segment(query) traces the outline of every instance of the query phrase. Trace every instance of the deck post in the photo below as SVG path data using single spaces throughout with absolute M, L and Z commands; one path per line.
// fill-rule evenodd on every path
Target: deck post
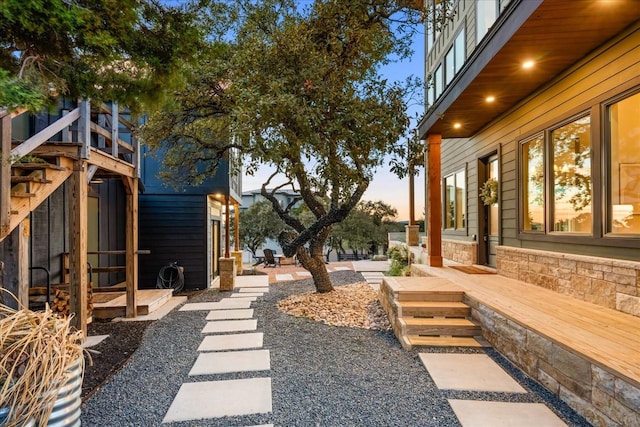
M 442 211 L 440 181 L 441 183 L 441 144 L 442 138 L 440 134 L 429 134 L 428 139 L 427 183 L 428 192 L 427 198 L 427 264 L 431 266 L 438 267 L 443 266 L 442 253 L 442 224 L 441 215 Z
M 82 144 L 80 148 L 80 159 L 88 159 L 90 155 L 91 135 L 90 125 L 91 119 L 91 112 L 89 100 L 81 100 L 79 103 L 80 117 L 78 121 L 78 142 Z
M 2 154 L 0 165 L 0 235 L 7 235 L 10 225 L 10 215 L 11 169 L 11 164 L 9 156 L 11 152 L 11 114 L 5 113 L 0 114 L 4 114 L 0 119 L 0 134 Z
M 126 294 L 126 318 L 132 318 L 137 316 L 137 297 L 138 275 L 138 189 L 139 183 L 137 178 L 125 178 L 126 197 Z
M 87 251 L 87 245 L 88 231 L 87 227 L 88 213 L 87 204 L 88 200 L 87 167 L 85 161 L 79 160 L 74 163 L 74 169 L 70 179 L 69 202 L 69 251 L 70 295 L 71 313 L 76 313 L 72 323 L 77 329 L 82 331 L 85 338 L 87 333 L 87 300 L 88 296 L 87 287 L 88 280 L 87 267 L 88 258 Z
M 115 102 L 113 102 L 111 107 L 112 113 L 111 111 L 112 118 L 111 116 L 112 121 L 111 126 L 111 133 L 112 151 L 111 155 L 116 158 L 118 158 L 118 154 L 119 146 L 118 142 L 119 136 L 119 115 L 118 104 Z

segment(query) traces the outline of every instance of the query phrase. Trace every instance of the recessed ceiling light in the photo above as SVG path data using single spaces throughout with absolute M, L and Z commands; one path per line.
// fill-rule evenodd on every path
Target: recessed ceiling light
M 529 69 L 533 67 L 534 65 L 534 61 L 532 60 L 526 60 L 528 61 L 523 62 L 522 67 L 525 69 Z
M 485 100 L 487 103 L 491 103 L 495 101 L 495 97 L 493 96 L 487 96 L 485 99 Z
M 462 127 L 461 123 L 457 122 L 456 121 L 453 125 L 453 128 L 456 129 L 460 129 Z

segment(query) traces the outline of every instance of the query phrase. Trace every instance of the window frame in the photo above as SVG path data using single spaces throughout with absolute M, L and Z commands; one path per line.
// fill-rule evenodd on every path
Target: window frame
M 517 202 L 517 223 L 516 238 L 523 241 L 540 242 L 575 245 L 628 248 L 638 248 L 640 244 L 640 236 L 635 236 L 606 233 L 606 214 L 609 183 L 609 168 L 608 164 L 609 158 L 610 136 L 607 128 L 606 117 L 608 107 L 617 102 L 640 92 L 640 85 L 636 85 L 623 92 L 613 91 L 592 103 L 580 107 L 568 112 L 566 120 L 549 122 L 541 127 L 523 134 L 521 139 L 516 140 L 518 161 L 516 174 Z M 592 197 L 593 212 L 592 235 L 556 232 L 549 233 L 546 229 L 544 233 L 523 231 L 523 189 L 521 184 L 522 176 L 522 155 L 521 144 L 542 132 L 548 140 L 550 129 L 556 129 L 564 124 L 589 114 L 591 119 L 592 183 L 593 192 Z M 549 212 L 545 205 L 546 218 L 548 230 Z M 550 191 L 548 185 L 545 191 Z
M 469 182 L 467 164 L 462 168 L 457 169 L 447 174 L 442 176 L 441 182 L 442 218 L 442 230 L 444 234 L 453 235 L 468 235 L 469 219 L 469 201 L 468 180 Z M 453 177 L 454 184 L 454 222 L 457 222 L 459 208 L 455 194 L 458 187 L 457 176 L 462 173 L 464 186 L 463 195 L 463 211 L 462 213 L 463 217 L 462 221 L 464 223 L 458 228 L 458 224 L 454 224 L 454 228 L 446 228 L 447 209 L 446 202 L 447 189 L 446 184 L 447 179 Z

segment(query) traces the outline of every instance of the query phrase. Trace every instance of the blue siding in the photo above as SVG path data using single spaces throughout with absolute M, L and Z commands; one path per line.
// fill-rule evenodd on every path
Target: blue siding
M 145 194 L 139 196 L 139 248 L 143 250 L 150 249 L 151 255 L 139 255 L 139 289 L 154 288 L 159 271 L 163 266 L 175 261 L 180 265 L 184 267 L 185 289 L 201 289 L 206 288 L 208 283 L 207 270 L 207 264 L 209 256 L 207 250 L 207 197 L 200 195 L 178 194 L 150 195 Z

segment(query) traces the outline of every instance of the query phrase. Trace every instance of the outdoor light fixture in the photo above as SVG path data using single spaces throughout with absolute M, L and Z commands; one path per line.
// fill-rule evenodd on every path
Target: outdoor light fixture
M 485 99 L 485 100 L 487 103 L 491 103 L 495 101 L 495 97 L 493 96 L 487 96 Z
M 524 62 L 523 61 L 522 67 L 525 69 L 529 69 L 533 67 L 535 63 L 534 62 L 533 60 L 528 60 Z
M 453 124 L 453 128 L 456 129 L 460 129 L 462 126 L 460 122 L 456 122 Z

